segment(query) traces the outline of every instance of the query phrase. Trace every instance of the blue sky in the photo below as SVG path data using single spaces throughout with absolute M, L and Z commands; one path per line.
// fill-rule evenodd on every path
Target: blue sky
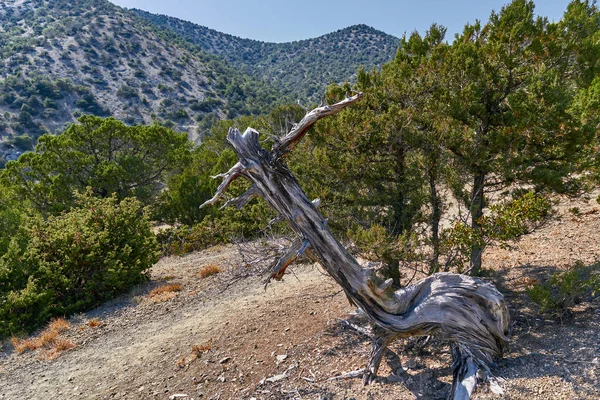
M 507 1 L 495 0 L 423 0 L 417 1 L 395 0 L 303 0 L 297 1 L 273 0 L 109 0 L 123 7 L 142 9 L 154 13 L 169 15 L 200 24 L 219 31 L 246 38 L 272 42 L 284 42 L 316 37 L 355 24 L 363 23 L 398 37 L 416 30 L 422 33 L 434 22 L 444 25 L 448 28 L 447 39 L 452 39 L 455 33 L 462 31 L 464 24 L 476 20 L 487 21 L 492 9 L 499 11 Z M 536 13 L 556 21 L 561 18 L 569 2 L 565 0 L 536 0 Z

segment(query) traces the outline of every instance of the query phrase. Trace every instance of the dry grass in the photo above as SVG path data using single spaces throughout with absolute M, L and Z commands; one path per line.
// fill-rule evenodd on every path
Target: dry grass
M 53 344 L 57 341 L 59 333 L 59 332 L 54 330 L 46 329 L 40 333 L 39 339 L 40 343 L 40 347 L 47 347 Z
M 221 268 L 216 265 L 206 265 L 201 268 L 198 274 L 199 278 L 204 278 L 217 274 L 221 272 Z
M 183 356 L 175 363 L 179 368 L 183 368 L 187 366 L 195 360 L 199 358 L 202 354 L 211 350 L 212 343 L 212 339 L 207 342 L 207 343 L 199 345 L 192 345 L 192 353 L 187 356 Z
M 76 343 L 69 339 L 63 338 L 59 338 L 55 343 L 54 347 L 53 347 L 56 352 L 59 352 L 69 350 L 75 347 L 76 347 Z
M 181 368 L 185 367 L 186 363 L 186 356 L 182 356 L 176 363 L 176 365 L 180 368 Z
M 192 348 L 192 352 L 198 355 L 207 352 L 211 350 L 212 342 L 212 340 L 205 344 L 197 345 L 193 345 Z
M 157 303 L 167 301 L 176 297 L 177 293 L 183 290 L 183 285 L 176 283 L 174 284 L 164 285 L 156 288 L 151 291 L 148 296 L 153 303 Z
M 153 297 L 166 293 L 173 293 L 181 291 L 183 288 L 181 284 L 176 283 L 174 284 L 164 285 L 156 288 L 152 290 L 149 294 L 149 297 Z
M 100 320 L 97 318 L 93 318 L 88 321 L 87 325 L 92 328 L 100 326 L 101 324 Z
M 63 318 L 58 318 L 50 321 L 49 326 L 48 324 L 47 330 L 50 330 L 55 331 L 59 333 L 68 330 L 70 327 L 69 323 Z
M 19 355 L 27 351 L 34 350 L 40 347 L 41 342 L 38 338 L 22 339 L 14 337 L 11 340 L 12 345 Z
M 24 339 L 13 337 L 11 340 L 14 348 L 19 355 L 27 351 L 33 351 L 39 349 L 47 349 L 46 353 L 51 355 L 50 359 L 54 359 L 63 351 L 71 349 L 77 345 L 74 342 L 68 339 L 61 337 L 60 333 L 70 329 L 70 324 L 63 318 L 62 318 L 52 320 L 44 330 L 40 332 L 38 336 Z
M 149 299 L 151 300 L 154 304 L 170 300 L 176 297 L 177 294 L 174 292 L 165 292 L 154 296 Z
M 66 351 L 77 347 L 77 344 L 73 341 L 69 339 L 65 338 L 59 337 L 55 342 L 54 346 L 40 353 L 39 358 L 43 360 L 53 360 L 57 358 L 63 351 Z

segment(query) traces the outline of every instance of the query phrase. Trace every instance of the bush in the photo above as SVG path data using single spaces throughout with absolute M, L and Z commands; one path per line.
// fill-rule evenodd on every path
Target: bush
M 29 135 L 26 134 L 22 134 L 24 135 L 17 136 L 12 139 L 12 144 L 18 149 L 22 151 L 29 151 L 33 150 L 34 147 L 33 140 Z
M 540 307 L 541 311 L 561 315 L 565 314 L 569 308 L 587 299 L 592 298 L 597 295 L 600 290 L 600 264 L 585 266 L 582 262 L 577 262 L 573 268 L 567 271 L 553 274 L 546 283 L 535 283 L 530 287 L 525 290 L 528 296 Z
M 136 89 L 130 86 L 122 85 L 117 92 L 117 96 L 127 99 L 136 98 L 139 96 Z
M 245 206 L 241 211 L 233 207 L 229 207 L 213 215 L 207 215 L 202 222 L 192 226 L 181 226 L 162 231 L 157 236 L 163 255 L 178 255 L 203 250 L 214 245 L 228 243 L 237 238 L 250 239 L 258 237 L 268 225 L 268 221 L 275 216 L 265 202 L 257 202 Z M 285 227 L 281 227 L 284 229 L 274 228 L 274 234 L 279 235 L 287 232 Z
M 229 243 L 229 238 L 225 233 L 223 227 L 219 224 L 215 224 L 214 220 L 207 218 L 206 220 L 193 226 L 182 226 L 175 228 L 164 230 L 156 235 L 161 247 L 161 251 L 163 255 L 180 255 L 191 252 L 203 250 L 220 243 Z
M 129 197 L 119 202 L 115 196 L 104 199 L 93 198 L 88 192 L 86 195 L 78 195 L 78 206 L 70 211 L 44 221 L 41 217 L 29 217 L 13 238 L 6 253 L 0 260 L 0 337 L 34 330 L 54 316 L 62 316 L 89 309 L 118 295 L 133 286 L 148 279 L 147 271 L 158 259 L 157 244 L 148 220 L 142 211 L 140 202 Z

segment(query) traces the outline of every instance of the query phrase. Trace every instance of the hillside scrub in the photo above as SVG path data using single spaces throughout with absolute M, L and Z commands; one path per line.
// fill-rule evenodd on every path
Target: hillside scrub
M 77 196 L 76 207 L 65 213 L 45 219 L 39 216 L 27 217 L 11 240 L 7 251 L 0 259 L 0 337 L 32 331 L 53 317 L 67 315 L 92 308 L 122 293 L 133 286 L 148 279 L 147 271 L 158 260 L 157 243 L 149 222 L 138 200 L 127 198 L 120 201 L 114 196 L 103 199 L 94 198 L 88 193 Z

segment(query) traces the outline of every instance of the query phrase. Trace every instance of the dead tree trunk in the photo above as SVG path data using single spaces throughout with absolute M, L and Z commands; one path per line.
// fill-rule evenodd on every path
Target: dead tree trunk
M 506 345 L 509 319 L 503 297 L 493 286 L 478 279 L 458 274 L 443 273 L 435 274 L 407 287 L 394 291 L 391 279 L 382 282 L 372 270 L 362 268 L 356 260 L 330 233 L 327 223 L 318 210 L 318 202 L 309 200 L 283 161 L 283 156 L 294 148 L 317 120 L 336 113 L 363 97 L 360 93 L 335 104 L 317 108 L 310 112 L 287 134 L 278 140 L 269 152 L 260 146 L 258 132 L 249 127 L 242 135 L 237 129 L 230 129 L 228 139 L 240 160 L 226 173 L 217 176 L 223 179 L 214 197 L 202 205 L 212 204 L 218 200 L 232 181 L 241 176 L 252 182 L 251 188 L 239 197 L 228 201 L 224 206 L 235 204 L 240 208 L 255 196 L 261 196 L 287 221 L 298 236 L 290 249 L 273 267 L 270 278 L 280 279 L 289 264 L 304 253 L 317 260 L 345 292 L 351 302 L 362 309 L 376 327 L 371 356 L 363 375 L 363 381 L 366 385 L 374 380 L 385 349 L 394 339 L 412 336 L 434 335 L 451 342 L 453 359 L 454 383 L 450 399 L 468 399 L 477 384 L 476 372 L 481 368 L 487 371 L 494 358 L 500 358 Z

